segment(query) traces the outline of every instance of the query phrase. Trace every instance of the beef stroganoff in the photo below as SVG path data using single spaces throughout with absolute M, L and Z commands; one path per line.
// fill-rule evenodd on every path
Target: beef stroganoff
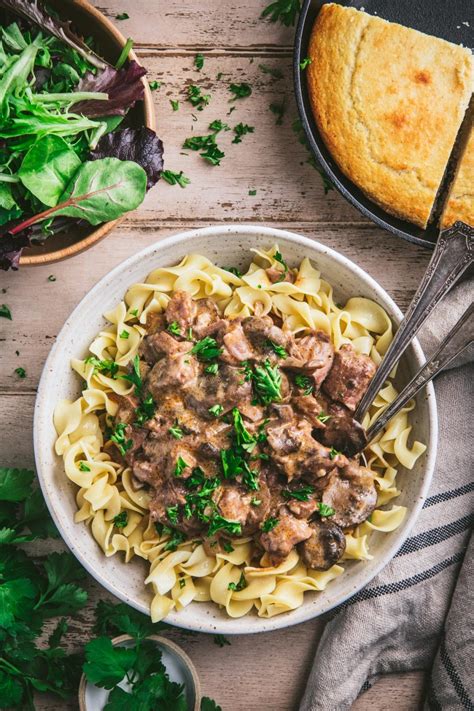
M 151 617 L 156 621 L 194 601 L 214 601 L 232 617 L 241 617 L 255 608 L 259 616 L 270 617 L 300 607 L 305 591 L 319 591 L 344 572 L 344 560 L 370 560 L 369 538 L 372 531 L 395 531 L 407 510 L 398 505 L 385 506 L 400 493 L 395 482 L 399 465 L 411 469 L 426 447 L 418 441 L 409 446 L 411 404 L 395 417 L 361 457 L 350 458 L 334 446 L 341 423 L 348 422 L 392 339 L 392 324 L 385 311 L 372 300 L 354 296 L 343 305 L 334 300 L 332 288 L 307 258 L 296 268 L 289 268 L 276 246 L 266 252 L 257 251 L 246 273 L 219 267 L 201 255 L 189 254 L 175 267 L 155 269 L 144 282 L 131 286 L 120 304 L 105 316 L 109 324 L 94 340 L 85 359 L 72 361 L 72 368 L 86 381 L 80 399 L 60 402 L 55 409 L 56 451 L 63 458 L 66 475 L 78 486 L 76 522 L 86 522 L 107 557 L 122 550 L 126 562 L 136 555 L 150 562 L 149 574 L 145 581 L 152 588 Z M 395 398 L 397 389 L 387 380 L 362 423 L 367 428 Z

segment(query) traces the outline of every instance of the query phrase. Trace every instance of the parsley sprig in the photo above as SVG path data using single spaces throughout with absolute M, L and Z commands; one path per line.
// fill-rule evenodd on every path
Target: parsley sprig
M 196 342 L 190 352 L 198 358 L 198 360 L 206 362 L 214 360 L 222 354 L 223 350 L 222 348 L 218 346 L 217 342 L 213 337 L 206 336 L 206 337 Z
M 305 502 L 309 501 L 310 496 L 314 491 L 314 487 L 310 485 L 304 485 L 297 489 L 285 489 L 282 491 L 283 497 L 287 500 L 294 499 L 300 501 Z
M 279 22 L 286 26 L 293 26 L 300 11 L 300 0 L 277 0 L 271 3 L 265 8 L 261 14 L 261 18 L 267 18 L 272 22 Z
M 259 402 L 264 405 L 268 405 L 272 402 L 281 400 L 281 389 L 282 379 L 278 366 L 272 366 L 268 359 L 261 365 L 255 365 L 252 375 L 253 386 L 256 397 Z

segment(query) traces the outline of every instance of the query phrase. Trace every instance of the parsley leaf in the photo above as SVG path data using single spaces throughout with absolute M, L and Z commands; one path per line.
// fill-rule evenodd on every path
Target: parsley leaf
M 177 524 L 178 520 L 178 505 L 174 505 L 176 506 L 171 506 L 166 508 L 166 513 L 169 520 L 172 524 Z
M 326 423 L 331 417 L 330 415 L 326 415 L 324 412 L 320 412 L 317 418 L 321 423 Z
M 224 409 L 222 405 L 218 404 L 217 404 L 213 406 L 209 408 L 208 407 L 208 412 L 215 417 L 219 417 L 222 413 Z
M 166 330 L 170 333 L 174 335 L 180 336 L 181 334 L 181 329 L 177 321 L 174 321 L 168 325 Z
M 154 401 L 152 396 L 148 395 L 138 406 L 135 411 L 135 417 L 134 425 L 138 427 L 142 427 L 148 420 L 152 419 L 155 413 L 156 408 L 156 404 Z
M 119 367 L 113 360 L 101 360 L 94 356 L 90 356 L 85 359 L 84 363 L 93 365 L 93 373 L 99 372 L 115 380 Z
M 20 502 L 25 500 L 31 493 L 30 489 L 34 478 L 34 472 L 26 469 L 0 468 L 0 501 Z
M 222 354 L 223 350 L 212 337 L 206 336 L 206 337 L 196 342 L 190 352 L 194 355 L 201 361 L 210 361 L 216 359 Z
M 149 86 L 149 87 L 152 91 L 154 91 L 158 90 L 161 86 L 161 82 L 156 80 L 155 80 L 148 82 Z
M 180 171 L 179 173 L 169 170 L 165 170 L 161 172 L 161 176 L 168 184 L 173 185 L 179 185 L 182 189 L 192 182 L 188 177 L 184 175 L 183 171 Z
M 115 19 L 120 21 L 124 20 L 129 19 L 129 15 L 125 12 L 118 14 L 115 17 Z
M 335 513 L 335 509 L 328 505 L 320 501 L 319 506 L 319 514 L 323 517 L 329 517 L 334 515 Z
M 26 378 L 26 370 L 22 367 L 17 367 L 14 372 L 17 374 L 20 379 L 22 379 Z
M 233 592 L 238 592 L 242 590 L 247 587 L 247 583 L 243 572 L 242 572 L 239 580 L 237 583 L 231 582 L 228 585 L 228 590 L 235 591 Z
M 329 457 L 332 461 L 333 460 L 339 455 L 341 455 L 341 452 L 337 450 L 333 447 L 332 446 L 329 453 Z
M 254 133 L 254 127 L 243 123 L 239 123 L 233 129 L 235 134 L 236 134 L 232 142 L 232 143 L 236 144 L 242 142 L 242 137 L 249 133 Z
M 275 528 L 278 523 L 279 519 L 275 517 L 269 517 L 260 526 L 262 531 L 266 533 L 269 532 Z
M 210 130 L 215 132 L 216 133 L 223 131 L 229 131 L 230 127 L 219 119 L 217 119 L 208 125 Z
M 179 477 L 180 477 L 184 470 L 185 469 L 189 466 L 185 460 L 180 456 L 178 456 L 175 467 L 174 472 L 174 476 Z
M 179 105 L 180 105 L 178 100 L 174 100 L 170 99 L 170 103 L 174 112 L 179 110 Z
M 219 514 L 215 513 L 212 517 L 210 523 L 207 533 L 207 536 L 210 537 L 218 531 L 222 530 L 226 532 L 231 535 L 240 535 L 242 527 L 240 522 L 235 521 L 231 521 L 223 517 Z
M 190 85 L 188 88 L 188 100 L 198 111 L 202 111 L 207 104 L 208 106 L 211 96 L 202 94 L 201 88 L 196 85 Z
M 299 64 L 301 70 L 305 70 L 312 62 L 312 59 L 308 57 L 307 57 L 303 59 Z
M 312 493 L 314 493 L 314 488 L 310 485 L 306 485 L 296 489 L 290 490 L 285 488 L 282 493 L 284 498 L 288 500 L 294 499 L 300 501 L 305 502 L 309 501 L 309 498 Z
M 143 382 L 141 377 L 140 368 L 140 359 L 138 355 L 136 355 L 133 360 L 132 364 L 132 368 L 131 372 L 126 374 L 122 374 L 120 377 L 132 383 L 135 387 L 135 391 L 134 391 L 137 396 L 140 396 L 143 386 Z
M 300 11 L 300 0 L 276 0 L 266 7 L 261 14 L 262 19 L 267 17 L 272 22 L 277 22 L 277 21 L 286 26 L 293 26 Z
M 231 645 L 231 643 L 224 635 L 220 634 L 216 634 L 215 636 L 214 634 L 213 640 L 215 644 L 222 648 L 226 645 Z
M 128 339 L 130 334 L 129 330 L 123 329 L 119 336 L 122 339 Z
M 295 383 L 297 387 L 303 390 L 305 395 L 309 395 L 313 392 L 314 386 L 314 381 L 308 376 L 299 374 L 295 376 Z
M 120 529 L 126 527 L 128 523 L 128 513 L 125 509 L 124 511 L 122 511 L 114 517 L 113 522 L 116 527 Z
M 235 83 L 230 84 L 229 91 L 234 95 L 231 101 L 235 101 L 236 99 L 240 99 L 248 97 L 252 94 L 252 88 L 249 84 L 244 82 L 239 84 Z
M 13 320 L 10 308 L 5 304 L 1 304 L 0 307 L 0 316 L 9 320 Z
M 194 62 L 195 67 L 200 71 L 203 68 L 204 64 L 204 57 L 202 53 L 199 53 L 195 55 Z
M 84 665 L 83 670 L 89 682 L 100 687 L 111 689 L 119 683 L 133 666 L 137 658 L 137 654 L 136 650 L 118 646 L 114 647 L 111 640 L 107 637 L 99 637 L 89 642 L 85 648 L 86 663 Z
M 195 136 L 185 139 L 183 146 L 184 148 L 188 148 L 195 151 L 202 151 L 199 155 L 213 165 L 220 165 L 220 161 L 226 154 L 220 150 L 216 142 L 215 134 L 211 134 L 204 136 Z
M 121 455 L 125 456 L 126 452 L 132 447 L 133 441 L 130 439 L 127 440 L 125 436 L 125 430 L 127 426 L 125 423 L 117 423 L 110 437 L 110 440 L 115 443 Z
M 184 435 L 183 431 L 179 425 L 177 421 L 176 421 L 175 425 L 169 428 L 168 432 L 172 435 L 175 439 L 180 440 Z
M 281 375 L 277 366 L 272 367 L 270 361 L 266 360 L 262 365 L 256 365 L 252 374 L 253 385 L 255 394 L 257 398 L 263 405 L 267 405 L 272 402 L 281 400 L 281 386 L 282 380 Z
M 218 363 L 212 363 L 212 364 L 206 367 L 205 369 L 205 373 L 213 375 L 216 375 L 218 371 L 219 366 Z
M 269 345 L 277 356 L 280 358 L 287 358 L 288 354 L 284 347 L 280 345 L 269 339 L 267 341 L 267 345 Z

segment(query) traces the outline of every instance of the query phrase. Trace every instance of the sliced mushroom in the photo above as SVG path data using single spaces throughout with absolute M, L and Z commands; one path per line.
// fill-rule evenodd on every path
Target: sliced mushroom
M 372 471 L 358 465 L 354 462 L 350 462 L 346 467 L 333 473 L 322 495 L 322 502 L 335 510 L 335 514 L 331 517 L 331 521 L 344 529 L 358 525 L 367 519 L 376 506 L 377 496 Z
M 340 527 L 331 521 L 323 522 L 318 521 L 310 524 L 312 531 L 311 536 L 306 540 L 298 545 L 298 551 L 304 564 L 311 569 L 320 570 L 327 570 L 333 566 L 342 556 L 345 550 L 346 543 L 344 534 Z

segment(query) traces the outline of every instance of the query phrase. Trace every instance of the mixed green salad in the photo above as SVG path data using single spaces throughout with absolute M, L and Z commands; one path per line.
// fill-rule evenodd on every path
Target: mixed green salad
M 129 42 L 113 67 L 95 53 L 90 39 L 83 40 L 51 10 L 47 10 L 35 0 L 0 0 L 0 268 L 17 268 L 22 250 L 33 241 L 40 241 L 82 220 L 93 225 L 115 219 L 135 208 L 143 201 L 146 191 L 159 180 L 163 165 L 163 145 L 155 132 L 145 127 L 136 128 L 126 125 L 128 110 L 143 97 L 144 88 L 142 80 L 146 70 L 133 60 L 128 61 Z

